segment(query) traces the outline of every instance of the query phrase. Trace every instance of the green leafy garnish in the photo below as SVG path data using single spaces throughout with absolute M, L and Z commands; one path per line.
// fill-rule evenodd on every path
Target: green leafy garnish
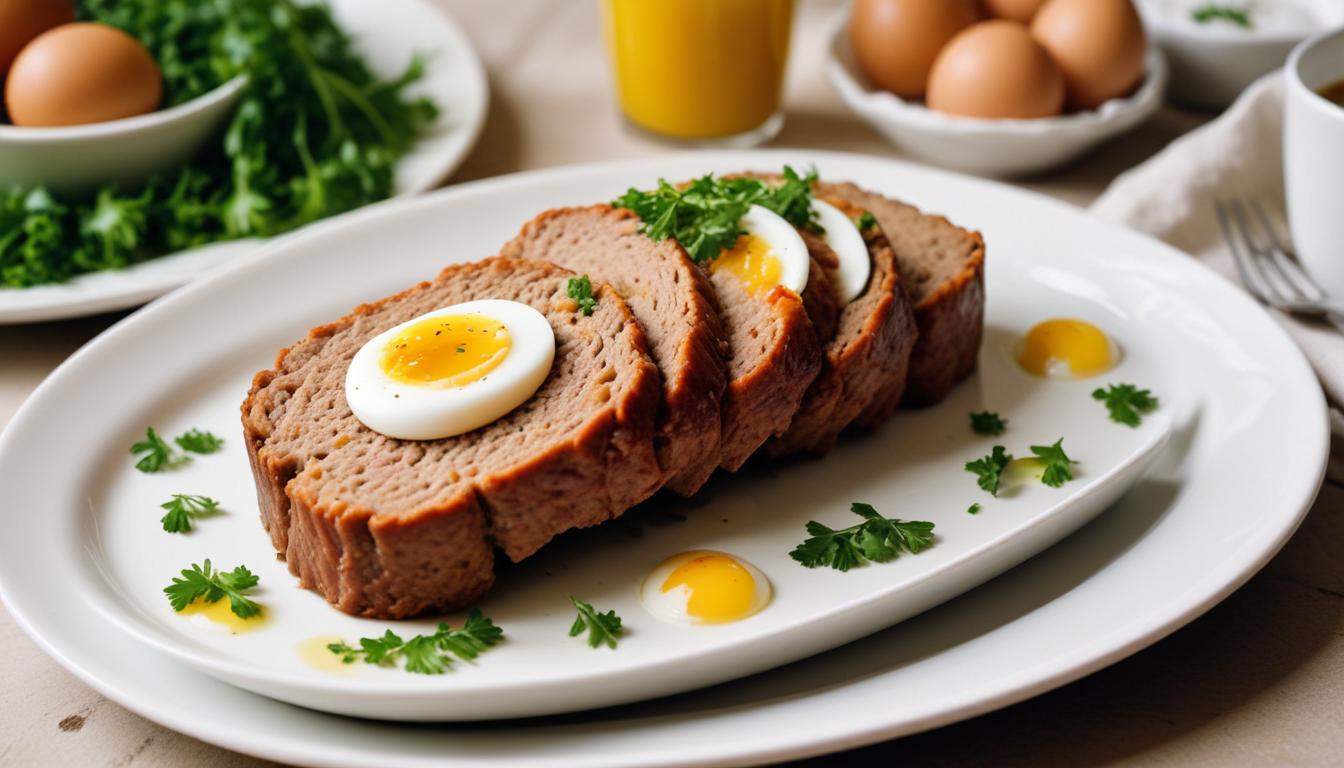
M 591 281 L 588 275 L 584 273 L 581 277 L 568 279 L 567 288 L 567 294 L 569 298 L 576 300 L 579 310 L 586 316 L 590 316 L 598 304 L 597 300 L 593 297 Z
M 260 579 L 241 564 L 231 571 L 213 571 L 210 560 L 206 559 L 202 565 L 192 564 L 191 568 L 182 570 L 180 577 L 175 577 L 170 585 L 163 590 L 175 611 L 181 611 L 198 598 L 212 604 L 225 597 L 229 598 L 231 611 L 240 618 L 250 618 L 261 614 L 261 606 L 246 597 L 244 593 L 256 586 Z
M 1006 429 L 1007 420 L 1003 419 L 998 413 L 988 411 L 970 412 L 970 421 L 973 431 L 980 435 L 993 436 L 1001 435 Z
M 1042 482 L 1051 487 L 1060 487 L 1067 481 L 1072 479 L 1070 465 L 1078 463 L 1067 456 L 1062 449 L 1062 438 L 1052 445 L 1046 446 L 1029 446 L 1032 453 L 1039 459 L 1043 466 Z
M 979 513 L 983 509 L 980 503 L 977 502 L 970 505 L 967 510 L 968 513 L 974 515 Z
M 815 170 L 801 177 L 791 167 L 785 166 L 783 184 L 772 187 L 757 179 L 741 178 L 724 179 L 705 174 L 679 190 L 661 178 L 655 191 L 642 191 L 632 188 L 611 204 L 633 211 L 642 221 L 640 231 L 655 240 L 675 239 L 697 263 L 707 263 L 735 244 L 739 236 L 746 234 L 739 222 L 752 205 L 761 205 L 778 214 L 797 227 L 819 230 L 811 206 L 811 184 L 816 178 Z
M 863 232 L 877 225 L 877 219 L 870 211 L 864 210 L 861 215 L 854 220 L 854 224 L 859 231 Z
M 327 649 L 340 657 L 344 663 L 351 664 L 362 658 L 366 663 L 383 666 L 394 666 L 399 658 L 405 659 L 405 671 L 417 674 L 443 674 L 456 658 L 466 661 L 474 660 L 483 652 L 503 640 L 503 631 L 477 609 L 472 609 L 461 629 L 454 629 L 445 623 L 440 623 L 432 635 L 417 635 L 406 641 L 389 629 L 381 637 L 360 639 L 358 649 L 341 642 L 328 644 Z
M 191 519 L 207 516 L 215 512 L 220 507 L 220 502 L 204 496 L 194 495 L 174 494 L 171 500 L 159 505 L 168 512 L 161 518 L 163 530 L 172 533 L 189 532 L 192 528 Z
M 1141 414 L 1145 414 L 1157 409 L 1159 402 L 1148 389 L 1138 389 L 1134 384 L 1112 384 L 1107 388 L 1098 388 L 1092 392 L 1093 399 L 1104 402 L 1113 421 L 1136 428 L 1141 422 Z
M 1005 452 L 1004 446 L 995 445 L 990 454 L 983 458 L 965 463 L 966 471 L 976 474 L 979 487 L 997 497 L 1002 472 L 1012 460 L 1012 455 Z
M 138 470 L 148 473 L 155 473 L 179 465 L 189 459 L 179 454 L 150 427 L 146 431 L 146 438 L 133 444 L 130 449 L 131 453 L 139 456 L 135 466 Z
M 223 444 L 223 439 L 209 432 L 203 432 L 194 428 L 174 438 L 174 442 L 183 450 L 199 454 L 210 454 L 219 450 Z
M 837 530 L 815 521 L 809 521 L 804 528 L 810 536 L 790 552 L 790 556 L 805 567 L 827 566 L 843 572 L 868 561 L 887 562 L 896 558 L 903 552 L 915 554 L 932 545 L 934 523 L 884 518 L 869 504 L 856 502 L 851 505 L 851 511 L 864 518 L 863 522 L 847 528 Z
M 1198 23 L 1207 24 L 1217 20 L 1224 20 L 1246 29 L 1253 28 L 1253 22 L 1248 9 L 1244 7 L 1239 7 L 1210 3 L 1206 5 L 1192 10 L 1192 18 Z
M 438 110 L 429 100 L 407 96 L 407 87 L 424 77 L 424 63 L 415 57 L 400 76 L 389 80 L 377 78 L 325 4 L 288 0 L 82 0 L 76 4 L 78 18 L 119 28 L 144 44 L 162 72 L 164 109 L 187 102 L 242 74 L 248 78 L 227 125 L 189 162 L 136 185 L 109 185 L 84 193 L 54 194 L 41 187 L 17 187 L 0 192 L 0 285 L 17 287 L 62 281 L 84 272 L 122 268 L 162 254 L 220 240 L 269 236 L 387 197 L 393 190 L 394 164 L 432 124 Z
M 587 642 L 590 647 L 596 648 L 604 644 L 613 649 L 617 647 L 618 640 L 624 633 L 620 617 L 612 610 L 602 613 L 598 612 L 592 605 L 571 596 L 570 599 L 577 611 L 577 616 L 569 632 L 569 637 L 577 637 L 587 630 L 588 634 Z

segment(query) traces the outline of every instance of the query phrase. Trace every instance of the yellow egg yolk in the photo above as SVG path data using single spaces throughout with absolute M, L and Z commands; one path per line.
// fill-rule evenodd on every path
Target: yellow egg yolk
M 662 584 L 661 591 L 666 593 L 683 586 L 690 593 L 686 610 L 689 616 L 711 623 L 728 622 L 743 618 L 752 612 L 757 586 L 751 573 L 731 557 L 717 554 L 706 554 L 689 560 L 675 569 Z
M 711 271 L 727 271 L 736 277 L 750 293 L 756 293 L 770 289 L 779 284 L 782 276 L 782 265 L 769 243 L 758 236 L 748 234 L 739 237 L 732 248 L 726 250 L 717 258 L 711 262 Z
M 1037 376 L 1055 378 L 1083 378 L 1097 375 L 1110 369 L 1115 363 L 1113 348 L 1107 336 L 1097 327 L 1084 321 L 1071 319 L 1052 319 L 1036 325 L 1024 336 L 1017 350 L 1017 361 L 1024 370 Z
M 497 320 L 480 314 L 434 316 L 412 324 L 392 339 L 387 345 L 380 363 L 383 372 L 391 378 L 404 384 L 460 387 L 481 379 L 500 365 L 510 352 L 511 340 L 507 328 Z
M 264 623 L 267 615 L 265 611 L 250 618 L 242 618 L 233 613 L 229 599 L 224 598 L 211 603 L 205 602 L 202 598 L 198 598 L 180 610 L 179 615 L 200 615 L 210 621 L 221 625 L 228 629 L 231 634 L 240 634 L 252 631 L 261 627 Z

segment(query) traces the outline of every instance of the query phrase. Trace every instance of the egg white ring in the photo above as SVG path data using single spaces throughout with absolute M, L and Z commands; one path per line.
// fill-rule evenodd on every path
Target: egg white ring
M 806 245 L 794 226 L 781 216 L 759 205 L 752 205 L 740 221 L 740 226 L 747 232 L 767 242 L 781 265 L 780 285 L 800 295 L 807 286 L 810 264 L 810 257 Z
M 817 215 L 818 222 L 824 230 L 823 239 L 838 257 L 838 267 L 832 273 L 841 302 L 846 305 L 865 291 L 871 274 L 871 257 L 862 235 L 853 221 L 843 211 L 828 203 L 814 198 L 810 206 Z
M 488 299 L 461 303 L 426 313 L 381 333 L 364 344 L 350 362 L 345 381 L 345 395 L 355 417 L 368 428 L 390 437 L 409 440 L 433 440 L 461 434 L 493 422 L 528 400 L 547 378 L 554 360 L 555 346 L 554 333 L 545 316 L 528 305 L 506 300 Z M 406 328 L 433 316 L 479 314 L 496 320 L 506 328 L 510 338 L 510 351 L 498 366 L 478 380 L 456 387 L 406 384 L 392 379 L 382 371 L 381 360 L 389 343 Z
M 744 559 L 728 553 L 714 550 L 693 550 L 669 557 L 649 572 L 639 588 L 640 601 L 645 610 L 661 620 L 682 625 L 715 625 L 744 620 L 761 611 L 773 598 L 773 589 L 770 581 L 760 569 Z M 691 594 L 685 584 L 663 593 L 662 586 L 676 569 L 690 560 L 707 555 L 718 555 L 730 559 L 746 570 L 751 576 L 755 587 L 750 609 L 739 619 L 722 622 L 715 622 L 688 615 L 688 605 Z

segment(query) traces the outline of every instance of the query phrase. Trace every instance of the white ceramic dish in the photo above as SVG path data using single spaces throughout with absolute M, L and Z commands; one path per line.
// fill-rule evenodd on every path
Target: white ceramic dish
M 1305 42 L 1294 51 L 1284 71 L 1284 162 L 1285 184 L 1293 246 L 1298 257 L 1325 291 L 1337 301 L 1344 301 L 1344 221 L 1339 215 L 1339 201 L 1344 198 L 1344 108 L 1321 95 L 1320 91 L 1344 80 L 1344 27 Z
M 1255 0 L 1249 3 L 1252 13 L 1262 15 L 1260 23 L 1247 30 L 1226 22 L 1199 24 L 1189 16 L 1194 9 L 1207 5 L 1203 0 L 1141 0 L 1138 5 L 1153 39 L 1166 54 L 1171 71 L 1168 95 L 1175 102 L 1196 107 L 1221 109 L 1231 104 L 1243 90 L 1258 78 L 1282 66 L 1293 48 L 1300 42 L 1317 33 L 1344 24 L 1344 5 L 1334 0 Z
M 849 47 L 846 18 L 833 33 L 825 68 L 826 75 L 846 104 L 898 149 L 912 156 L 945 167 L 988 176 L 1011 177 L 1044 171 L 1072 160 L 1109 138 L 1127 132 L 1149 118 L 1161 105 L 1167 78 L 1166 62 L 1156 48 L 1148 51 L 1146 78 L 1133 95 L 1109 101 L 1096 110 L 1032 120 L 991 120 L 948 116 L 874 87 L 860 71 Z
M 890 161 L 834 153 L 734 152 L 565 169 L 464 185 L 427 200 L 382 206 L 394 209 L 461 204 L 501 190 L 568 203 L 591 199 L 612 185 L 707 167 L 726 169 L 812 162 L 834 174 L 905 197 L 983 231 L 990 243 L 990 309 L 1023 286 L 1047 287 L 1077 305 L 1100 306 L 1125 319 L 1125 339 L 1160 353 L 1176 426 L 1172 442 L 1148 477 L 1091 525 L 1028 563 L 961 598 L 867 639 L 770 674 L 652 703 L 548 720 L 430 728 L 332 717 L 258 698 L 181 667 L 124 634 L 84 602 L 48 601 L 38 594 L 43 583 L 56 584 L 77 565 L 60 560 L 79 532 L 34 524 L 14 528 L 0 544 L 0 583 L 13 614 L 50 654 L 101 691 L 143 715 L 212 743 L 285 762 L 315 765 L 407 766 L 488 764 L 624 766 L 740 764 L 784 759 L 867 743 L 965 718 L 1038 694 L 1128 655 L 1183 625 L 1248 579 L 1292 533 L 1320 485 L 1328 441 L 1323 399 L 1309 367 L 1281 330 L 1247 297 L 1186 257 L 1139 235 L 1104 225 L 1067 206 L 1008 188 Z M 78 388 L 62 372 L 45 384 L 16 417 L 0 446 L 0 477 L 17 478 L 18 432 L 39 435 L 71 408 L 62 396 Z M 132 317 L 67 362 L 63 371 L 136 346 L 140 333 L 173 298 Z M 72 479 L 124 470 L 124 456 L 108 455 L 97 468 L 66 463 Z M 1255 453 L 1255 475 L 1274 482 L 1227 482 L 1246 473 L 1248 452 Z M 392 276 L 372 276 L 369 291 L 391 287 Z M 186 408 L 190 394 L 158 408 Z M 42 491 L 43 508 L 55 509 L 50 492 Z M 236 351 L 227 341 L 217 351 L 224 358 Z M 293 334 L 276 330 L 276 344 Z M 381 217 L 381 208 L 357 216 Z M 20 526 L 27 514 L 5 521 Z
M 479 136 L 487 113 L 488 87 L 484 69 L 469 39 L 451 17 L 427 0 L 385 0 L 375 3 L 352 0 L 331 0 L 332 10 L 345 28 L 351 30 L 356 45 L 376 72 L 390 77 L 401 72 L 414 52 L 427 54 L 426 76 L 412 91 L 432 98 L 441 108 L 439 123 L 396 166 L 395 195 L 419 194 L 435 187 L 462 163 Z M 254 240 L 215 243 L 147 261 L 123 270 L 85 274 L 64 283 L 17 289 L 0 287 L 0 324 L 28 323 L 82 316 L 137 306 L 189 282 L 209 271 L 255 254 L 261 244 Z

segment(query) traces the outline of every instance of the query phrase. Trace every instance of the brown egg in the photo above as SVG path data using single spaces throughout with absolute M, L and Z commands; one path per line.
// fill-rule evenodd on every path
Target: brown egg
M 916 99 L 923 96 L 933 62 L 946 42 L 959 32 L 979 19 L 979 10 L 974 0 L 855 0 L 850 18 L 850 42 L 857 61 L 864 74 L 878 87 L 908 99 Z
M 19 126 L 67 126 L 102 122 L 148 113 L 157 109 L 162 99 L 162 84 L 159 68 L 143 45 L 122 31 L 97 23 L 71 23 L 45 32 L 28 44 L 15 59 L 5 84 L 5 104 L 12 122 Z
M 1031 32 L 1056 60 L 1065 77 L 1068 104 L 1071 109 L 1095 109 L 1109 99 L 1124 96 L 1131 92 L 1144 77 L 1147 40 L 1141 19 L 1130 0 L 1047 0 L 1032 21 Z
M 0 80 L 8 70 L 13 60 L 24 46 L 44 31 L 74 21 L 75 13 L 72 0 L 0 0 Z
M 982 0 L 982 3 L 989 15 L 993 17 L 1017 21 L 1025 24 L 1029 22 L 1045 0 Z
M 935 62 L 929 80 L 926 102 L 930 108 L 952 115 L 985 118 L 1009 118 L 1026 119 L 1060 115 L 1064 101 L 1064 81 L 1059 69 L 1042 46 L 1035 41 L 1023 25 L 1008 20 L 992 20 L 979 23 L 962 32 L 947 44 Z

